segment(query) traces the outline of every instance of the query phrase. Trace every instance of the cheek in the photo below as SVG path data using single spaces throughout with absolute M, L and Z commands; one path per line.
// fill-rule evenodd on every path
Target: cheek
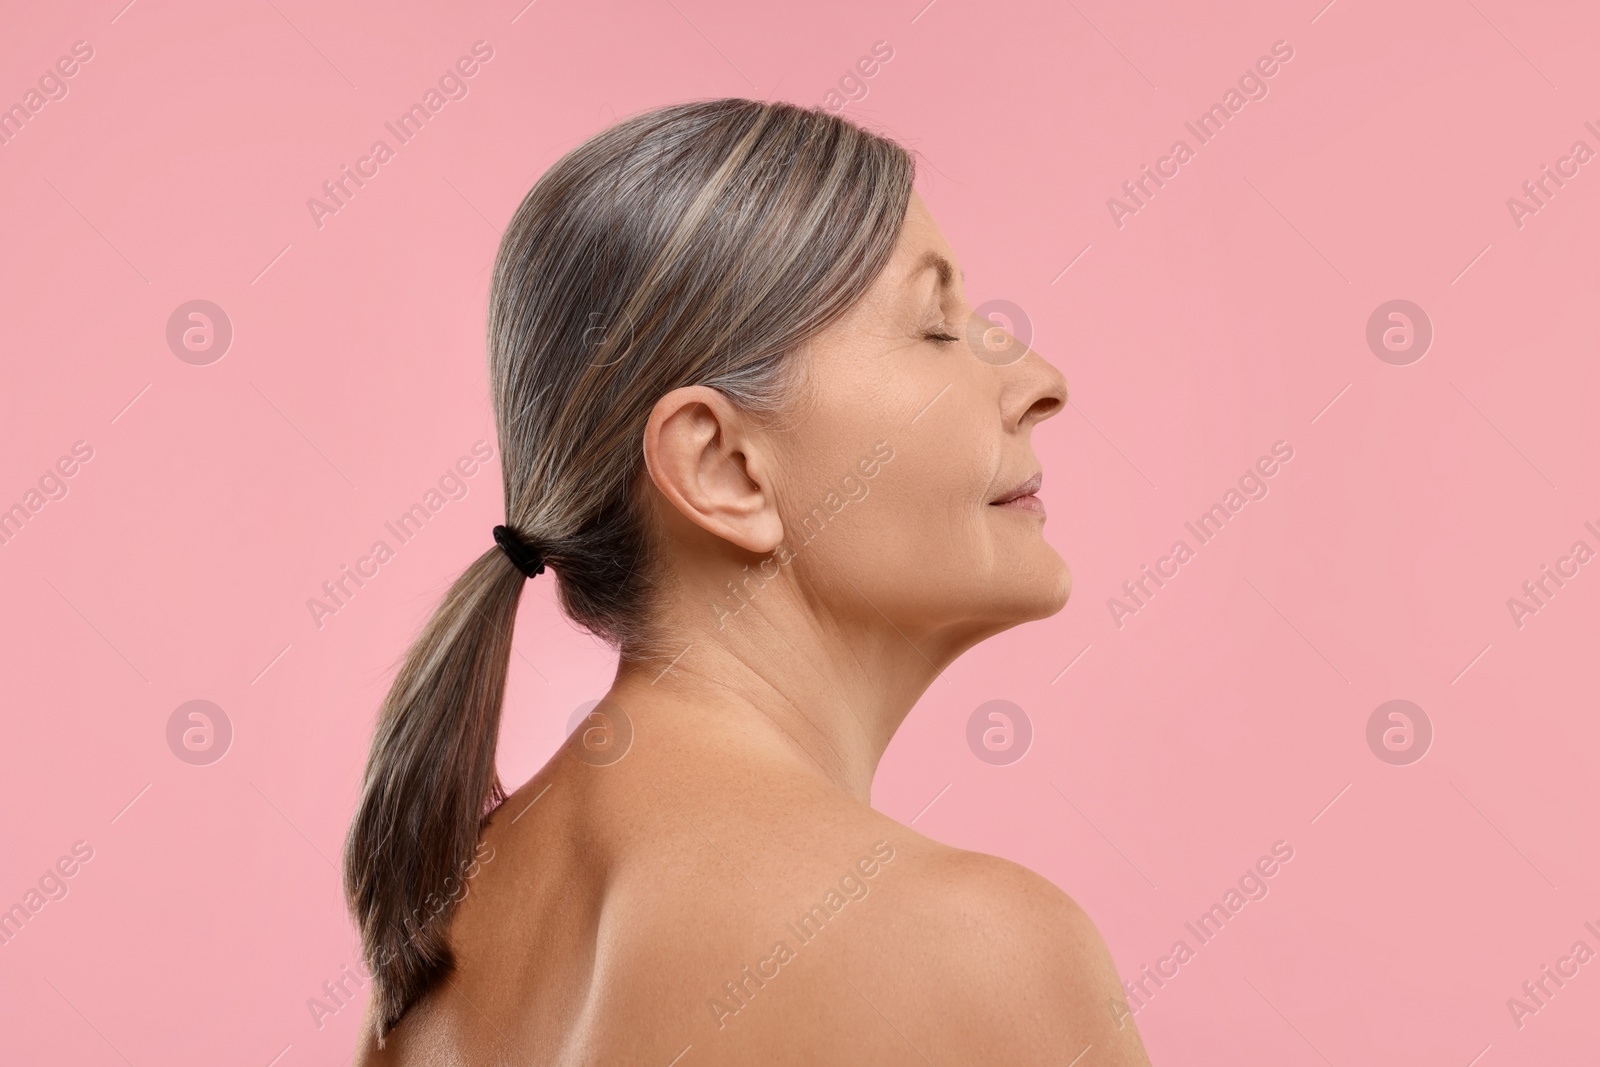
M 816 394 L 803 423 L 785 437 L 783 501 L 796 522 L 818 504 L 845 502 L 824 536 L 803 537 L 819 525 L 815 519 L 806 529 L 786 528 L 797 551 L 816 554 L 820 570 L 843 566 L 853 582 L 929 585 L 926 575 L 967 570 L 993 554 L 986 504 L 1006 460 L 994 397 L 983 392 L 989 384 L 951 349 L 909 345 L 872 360 L 840 356 L 819 361 L 812 379 Z M 851 500 L 841 480 L 854 475 L 857 499 Z
M 932 591 L 928 575 L 966 572 L 989 554 L 986 506 L 996 460 L 990 453 L 990 444 L 959 419 L 932 419 L 937 405 L 926 416 L 887 440 L 894 447 L 893 458 L 880 464 L 874 477 L 863 480 L 870 493 L 861 503 L 859 533 L 864 538 L 863 551 L 881 571 L 875 579 L 901 586 L 900 593 L 915 600 L 922 590 Z

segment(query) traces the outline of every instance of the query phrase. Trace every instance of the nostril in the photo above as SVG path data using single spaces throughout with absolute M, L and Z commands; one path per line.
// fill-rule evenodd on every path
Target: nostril
M 1036 421 L 1046 419 L 1059 413 L 1065 406 L 1062 398 L 1051 396 L 1046 396 L 1039 399 L 1031 406 L 1027 414 L 1028 418 Z

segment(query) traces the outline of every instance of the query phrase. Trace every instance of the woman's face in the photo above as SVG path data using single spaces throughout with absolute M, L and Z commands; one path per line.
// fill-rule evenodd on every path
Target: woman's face
M 779 500 L 793 565 L 809 595 L 830 613 L 886 618 L 909 637 L 923 636 L 954 651 L 1021 622 L 1051 615 L 1065 605 L 1072 584 L 1066 563 L 1045 539 L 1041 497 L 1006 506 L 995 503 L 1043 473 L 1030 441 L 1034 425 L 1064 409 L 1068 383 L 1046 359 L 974 314 L 965 297 L 960 262 L 919 197 L 913 192 L 898 246 L 885 270 L 854 309 L 814 341 L 807 355 L 810 396 L 789 430 L 772 438 L 782 453 Z

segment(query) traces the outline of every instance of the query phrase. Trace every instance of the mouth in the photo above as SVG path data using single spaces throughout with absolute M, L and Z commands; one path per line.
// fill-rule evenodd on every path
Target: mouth
M 1042 485 L 1042 472 L 1038 472 L 997 499 L 990 502 L 990 506 L 1033 512 L 1042 516 L 1045 514 L 1044 504 L 1036 494 Z

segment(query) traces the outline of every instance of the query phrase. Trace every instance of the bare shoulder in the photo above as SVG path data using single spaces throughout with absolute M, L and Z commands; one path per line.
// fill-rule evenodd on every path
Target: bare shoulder
M 918 976 L 913 988 L 885 983 L 879 991 L 899 1009 L 917 1016 L 924 1035 L 957 1062 L 1074 1063 L 1079 1067 L 1148 1067 L 1149 1061 L 1130 1014 L 1117 1008 L 1126 1000 L 1111 954 L 1090 916 L 1058 886 L 1019 864 L 994 856 L 942 846 L 905 830 L 893 908 L 881 911 L 883 949 L 899 957 L 899 973 Z

